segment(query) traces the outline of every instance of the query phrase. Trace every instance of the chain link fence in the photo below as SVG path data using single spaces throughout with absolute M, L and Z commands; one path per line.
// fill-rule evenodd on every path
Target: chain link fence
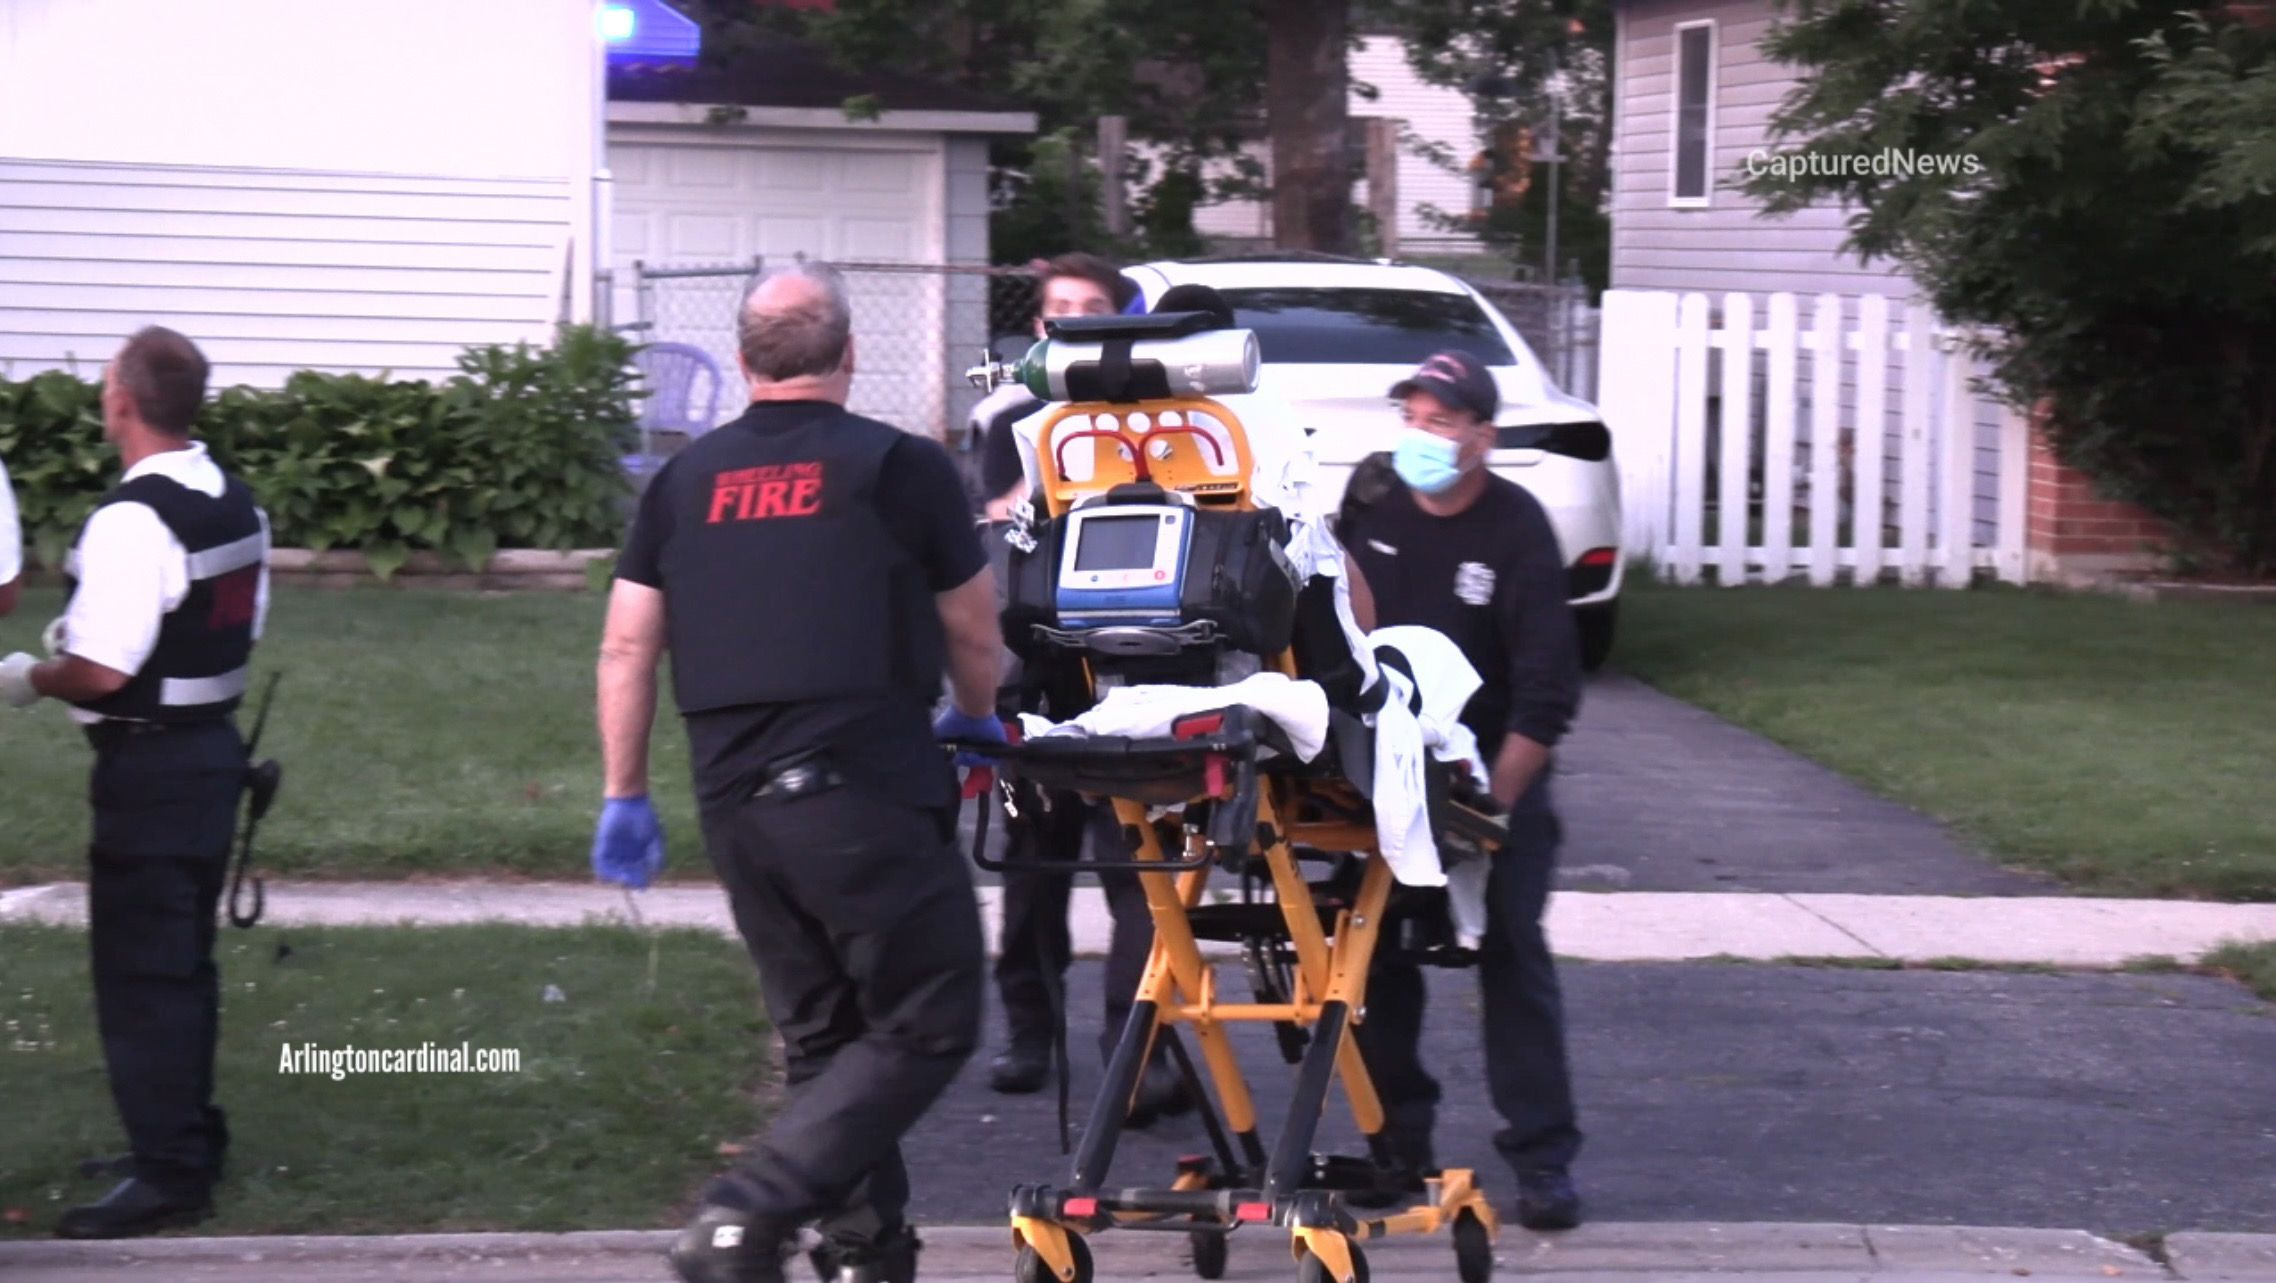
M 1593 403 L 1597 398 L 1599 309 L 1589 306 L 1585 287 L 1578 284 L 1554 285 L 1503 280 L 1470 279 L 1466 281 L 1509 319 L 1559 388 Z
M 1024 269 L 934 264 L 831 262 L 844 277 L 851 306 L 858 372 L 848 401 L 850 410 L 960 448 L 967 415 L 982 394 L 968 383 L 963 373 L 1000 342 L 1012 352 L 1024 351 L 1037 309 L 1038 280 Z M 664 267 L 634 263 L 626 280 L 638 320 L 630 327 L 641 342 L 687 343 L 704 351 L 718 365 L 729 388 L 738 387 L 735 320 L 741 301 L 767 262 L 756 258 L 741 263 Z M 723 418 L 740 412 L 740 397 L 726 397 Z
M 1016 358 L 1032 340 L 1041 282 L 1026 268 L 845 261 L 831 264 L 846 278 L 859 364 L 848 407 L 853 411 L 944 442 L 968 474 L 976 470 L 975 443 L 964 430 L 970 411 L 982 395 L 963 375 L 987 351 Z M 742 412 L 734 323 L 740 302 L 767 262 L 755 258 L 735 263 L 658 267 L 637 262 L 602 286 L 616 320 L 629 309 L 634 317 L 619 324 L 642 342 L 688 344 L 706 353 L 722 373 L 721 420 Z M 1469 282 L 1511 321 L 1560 388 L 1588 400 L 1596 400 L 1598 315 L 1581 286 L 1473 279 Z

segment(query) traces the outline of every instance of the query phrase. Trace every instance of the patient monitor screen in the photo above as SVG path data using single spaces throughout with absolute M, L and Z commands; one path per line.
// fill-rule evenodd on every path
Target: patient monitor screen
M 1154 566 L 1161 529 L 1161 519 L 1154 516 L 1090 517 L 1081 523 L 1079 540 L 1073 568 L 1078 571 L 1142 570 Z

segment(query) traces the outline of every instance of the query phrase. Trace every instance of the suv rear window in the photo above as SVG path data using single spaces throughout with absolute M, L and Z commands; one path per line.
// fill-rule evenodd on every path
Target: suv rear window
M 1486 313 L 1468 295 L 1412 290 L 1337 288 L 1264 288 L 1219 291 L 1236 312 L 1236 325 L 1256 332 L 1262 360 L 1267 363 L 1416 365 L 1435 352 L 1451 348 L 1467 349 L 1489 366 L 1516 365 L 1516 358 Z

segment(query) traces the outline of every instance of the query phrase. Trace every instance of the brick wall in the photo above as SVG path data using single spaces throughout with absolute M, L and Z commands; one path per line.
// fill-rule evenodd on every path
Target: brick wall
M 2043 411 L 2036 411 L 2029 458 L 2026 544 L 2035 578 L 2066 580 L 2154 568 L 2158 561 L 2158 548 L 2171 540 L 2171 527 L 2133 505 L 2105 499 L 2084 474 L 2058 463 L 2039 428 Z

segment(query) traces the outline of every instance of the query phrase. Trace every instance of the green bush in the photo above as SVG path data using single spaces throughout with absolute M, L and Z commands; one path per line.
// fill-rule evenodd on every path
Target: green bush
M 521 344 L 470 349 L 459 357 L 460 374 L 438 384 L 310 372 L 294 373 L 281 389 L 228 388 L 208 400 L 195 428 L 222 467 L 247 481 L 269 515 L 276 547 L 360 550 L 382 578 L 394 573 L 414 550 L 432 550 L 453 564 L 472 569 L 500 548 L 568 549 L 616 544 L 629 486 L 621 461 L 636 439 L 629 341 L 592 327 L 564 327 L 549 349 Z M 17 382 L 0 379 L 0 448 L 17 490 L 28 548 L 40 564 L 54 568 L 119 469 L 102 433 L 98 384 L 59 371 Z

